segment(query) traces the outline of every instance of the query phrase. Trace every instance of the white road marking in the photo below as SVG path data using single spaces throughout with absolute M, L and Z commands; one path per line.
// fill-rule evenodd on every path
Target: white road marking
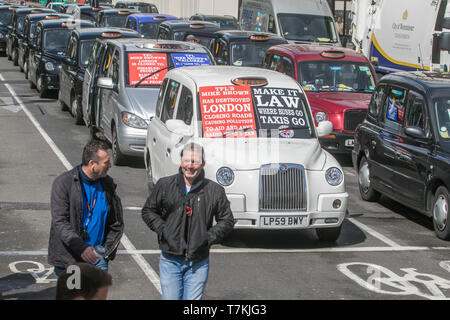
M 379 247 L 349 247 L 327 248 L 297 249 L 278 249 L 246 248 L 217 248 L 209 250 L 212 253 L 237 254 L 244 253 L 252 254 L 267 253 L 342 253 L 365 252 L 389 252 L 412 251 L 429 251 L 436 250 L 441 251 L 446 250 L 450 251 L 450 247 L 437 247 L 415 246 L 405 246 L 391 247 L 381 246 Z M 38 250 L 36 251 L 0 251 L 0 256 L 47 256 L 47 250 Z M 137 250 L 127 246 L 130 249 L 124 250 L 118 250 L 117 255 L 159 255 L 161 251 L 159 249 Z
M 401 247 L 399 244 L 389 239 L 383 235 L 369 227 L 353 218 L 347 218 L 348 220 L 361 229 L 376 238 L 380 240 L 388 245 L 392 247 Z
M 35 118 L 22 101 L 15 91 L 9 84 L 6 83 L 4 84 L 14 99 L 16 100 L 27 116 L 36 128 L 53 151 L 62 163 L 67 170 L 74 168 L 65 156 Z M 142 255 L 135 253 L 133 257 L 152 284 L 154 284 L 157 290 L 161 293 L 161 290 L 159 285 L 159 278 L 156 273 L 148 263 L 143 257 Z M 121 242 L 127 251 L 130 247 L 132 250 L 136 250 L 124 233 L 121 240 Z M 0 74 L 0 80 L 5 82 L 5 80 L 2 74 Z M 155 283 L 155 279 L 157 279 L 158 283 Z

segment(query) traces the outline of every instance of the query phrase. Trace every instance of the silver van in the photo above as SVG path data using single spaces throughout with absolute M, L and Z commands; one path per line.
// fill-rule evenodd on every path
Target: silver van
M 109 39 L 101 42 L 93 49 L 93 53 L 96 67 L 93 73 L 90 69 L 85 71 L 85 82 L 83 86 L 83 111 L 87 125 L 93 128 L 92 134 L 99 130 L 104 137 L 112 143 L 113 161 L 116 165 L 125 164 L 128 157 L 142 157 L 144 153 L 148 122 L 154 115 L 160 87 L 164 77 L 169 69 L 187 66 L 210 65 L 214 64 L 214 60 L 207 48 L 201 45 L 187 42 L 145 39 Z

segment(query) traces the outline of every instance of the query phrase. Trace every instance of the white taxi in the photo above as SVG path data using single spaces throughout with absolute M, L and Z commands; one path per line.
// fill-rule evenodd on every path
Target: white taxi
M 236 221 L 235 228 L 262 229 L 299 229 L 314 228 L 320 240 L 335 241 L 339 236 L 347 208 L 348 194 L 345 190 L 343 169 L 333 156 L 321 148 L 318 137 L 329 135 L 332 129 L 331 121 L 323 121 L 315 128 L 309 104 L 302 88 L 295 80 L 281 73 L 255 68 L 224 66 L 203 66 L 199 67 L 185 67 L 169 71 L 164 78 L 157 102 L 156 112 L 148 127 L 145 154 L 145 160 L 150 190 L 153 183 L 162 177 L 177 173 L 180 165 L 180 151 L 186 143 L 195 142 L 205 147 L 205 176 L 224 187 Z

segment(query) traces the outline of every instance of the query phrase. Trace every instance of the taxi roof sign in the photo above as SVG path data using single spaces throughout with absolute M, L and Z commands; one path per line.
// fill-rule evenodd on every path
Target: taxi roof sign
M 240 85 L 259 86 L 264 86 L 268 84 L 268 80 L 266 78 L 258 77 L 240 77 L 232 80 L 231 82 L 236 85 Z
M 328 50 L 320 53 L 321 56 L 325 58 L 336 59 L 341 59 L 345 57 L 345 53 L 343 51 L 335 50 Z
M 198 23 L 194 24 L 190 24 L 190 28 L 193 29 L 201 29 L 205 28 L 205 25 L 202 23 Z
M 118 38 L 122 36 L 123 35 L 119 32 L 103 32 L 102 34 L 101 32 L 101 37 L 106 38 Z
M 43 18 L 46 20 L 58 19 L 61 18 L 57 15 L 48 15 Z
M 167 18 L 163 16 L 156 16 L 152 18 L 155 20 L 162 21 L 168 20 L 167 19 Z
M 258 41 L 265 41 L 269 40 L 269 36 L 267 35 L 252 35 L 249 37 L 251 40 Z
M 129 11 L 122 10 L 117 12 L 119 13 L 117 14 L 122 15 L 128 15 L 132 13 Z

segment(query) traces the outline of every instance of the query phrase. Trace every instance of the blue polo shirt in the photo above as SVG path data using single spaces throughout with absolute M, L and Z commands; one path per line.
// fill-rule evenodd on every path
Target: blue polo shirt
M 108 214 L 108 206 L 105 194 L 99 179 L 95 180 L 90 179 L 83 171 L 80 165 L 79 169 L 81 180 L 81 187 L 84 188 L 85 192 L 82 191 L 83 206 L 82 227 L 83 231 L 87 223 L 87 229 L 88 239 L 84 241 L 91 246 L 103 245 L 107 214 Z M 87 201 L 92 209 L 95 200 L 96 199 L 90 220 L 88 223 L 89 213 Z

